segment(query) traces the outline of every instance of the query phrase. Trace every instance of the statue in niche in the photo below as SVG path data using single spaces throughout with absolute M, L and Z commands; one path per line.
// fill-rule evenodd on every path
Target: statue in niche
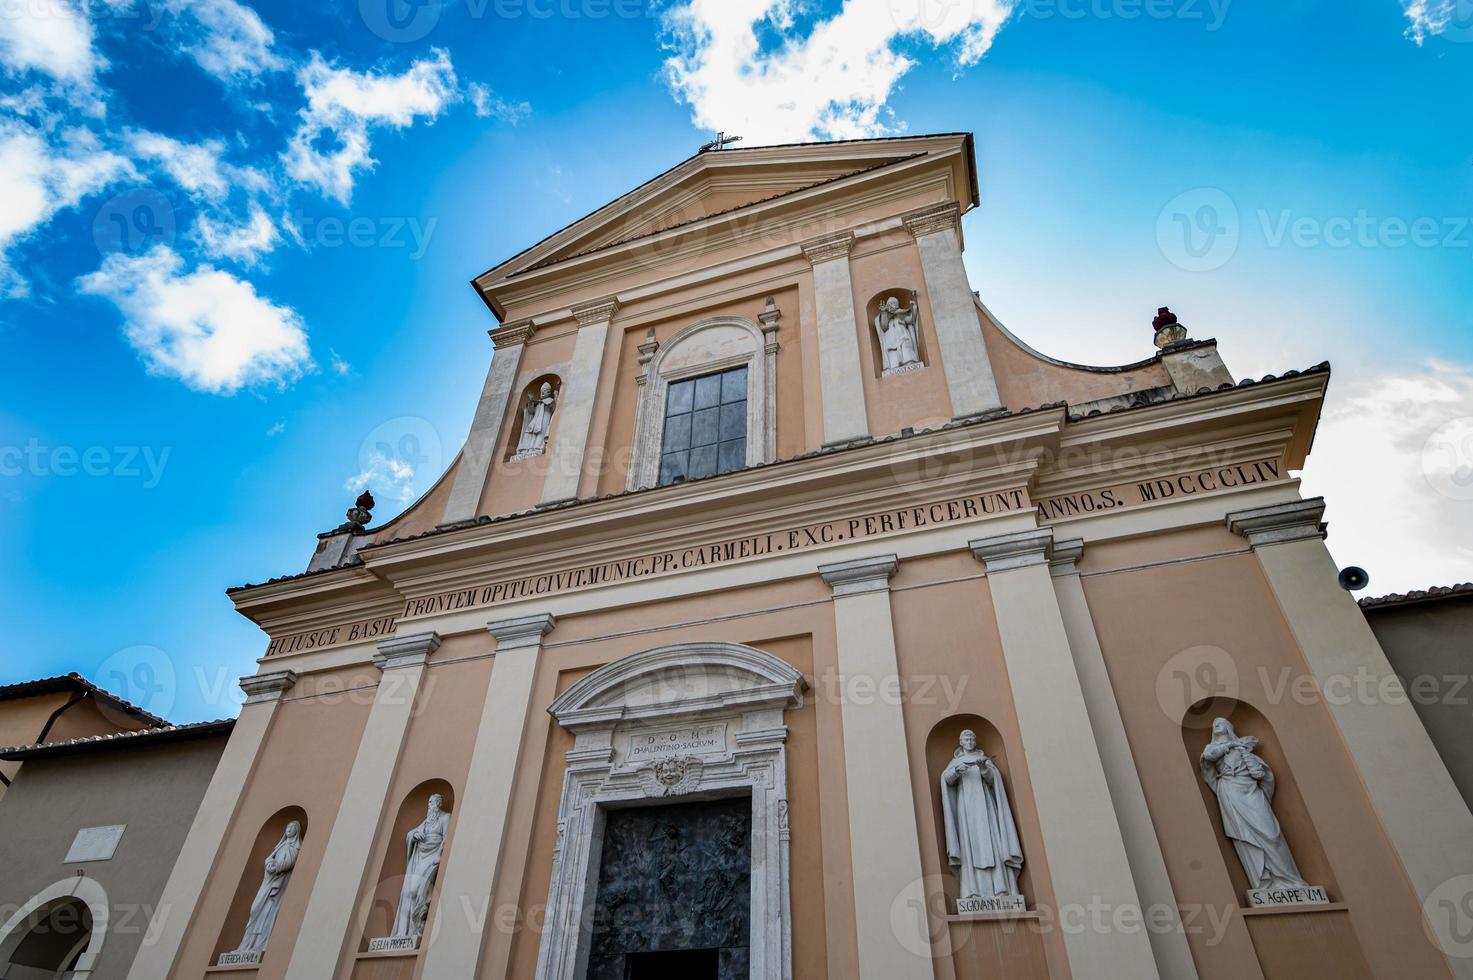
M 426 925 L 432 891 L 435 883 L 448 829 L 448 816 L 443 809 L 443 797 L 438 793 L 429 798 L 426 819 L 407 834 L 408 858 L 401 892 L 391 933 L 391 939 L 417 939 L 422 936 Z
M 902 307 L 898 298 L 892 296 L 881 304 L 874 323 L 882 354 L 882 365 L 885 372 L 891 372 L 904 368 L 920 365 L 916 300 L 912 293 L 912 306 Z
M 252 903 L 244 936 L 235 953 L 242 954 L 263 952 L 267 946 L 283 901 L 285 891 L 301 849 L 302 832 L 300 822 L 293 820 L 287 825 L 283 837 L 267 857 L 264 867 L 264 879 Z
M 530 394 L 524 407 L 522 432 L 516 453 L 517 457 L 540 455 L 545 451 L 557 399 L 550 383 L 544 381 L 537 394 Z
M 1260 740 L 1253 736 L 1239 737 L 1228 719 L 1214 719 L 1211 739 L 1199 759 L 1202 776 L 1218 798 L 1224 832 L 1232 842 L 1249 881 L 1251 889 L 1289 889 L 1310 887 L 1300 874 L 1272 807 L 1276 779 L 1268 765 L 1255 753 Z
M 975 733 L 969 730 L 961 732 L 959 747 L 940 778 L 948 862 L 960 879 L 960 899 L 970 899 L 1020 895 L 1018 880 L 1024 860 L 1018 835 L 1002 775 L 992 760 L 978 748 Z

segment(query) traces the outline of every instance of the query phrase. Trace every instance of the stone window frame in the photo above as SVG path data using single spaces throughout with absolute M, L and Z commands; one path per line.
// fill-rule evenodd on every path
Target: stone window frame
M 597 895 L 600 851 L 607 808 L 682 803 L 750 794 L 752 809 L 750 875 L 750 979 L 792 980 L 792 918 L 784 711 L 803 706 L 805 682 L 800 672 L 772 654 L 734 642 L 693 642 L 659 647 L 616 660 L 586 676 L 558 697 L 548 709 L 559 725 L 575 735 L 574 747 L 567 752 L 547 908 L 536 973 L 537 980 L 577 980 L 586 974 L 592 936 L 590 924 Z M 632 735 L 682 725 L 723 724 L 726 735 L 720 748 L 629 763 L 620 748 Z M 664 689 L 667 698 L 651 701 L 647 695 L 652 686 Z M 670 762 L 679 767 L 677 782 L 659 767 Z
M 776 363 L 777 343 L 762 326 L 747 318 L 735 316 L 719 316 L 705 319 L 684 327 L 654 351 L 638 380 L 642 392 L 637 405 L 632 459 L 626 486 L 628 490 L 658 486 L 661 449 L 664 435 L 665 409 L 669 386 L 673 383 L 745 366 L 748 372 L 746 468 L 773 461 L 776 453 Z M 667 369 L 663 366 L 669 355 L 698 334 L 714 328 L 733 326 L 741 328 L 750 334 L 751 344 L 749 351 L 724 357 L 708 359 L 678 368 Z

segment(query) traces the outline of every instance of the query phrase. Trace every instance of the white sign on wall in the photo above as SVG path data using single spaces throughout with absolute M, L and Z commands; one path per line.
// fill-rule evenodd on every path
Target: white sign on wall
M 126 824 L 109 826 L 83 828 L 78 831 L 64 860 L 66 864 L 105 861 L 111 860 L 126 828 Z

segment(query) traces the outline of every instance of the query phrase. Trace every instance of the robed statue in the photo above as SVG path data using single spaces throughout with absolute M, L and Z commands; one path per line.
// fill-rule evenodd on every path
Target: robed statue
M 405 873 L 391 935 L 393 939 L 416 938 L 422 936 L 426 925 L 432 891 L 436 880 L 448 828 L 448 815 L 443 811 L 443 796 L 436 794 L 429 797 L 427 818 L 407 834 L 408 854 Z
M 898 298 L 892 296 L 881 304 L 874 323 L 882 354 L 883 369 L 887 371 L 920 363 L 916 303 L 913 297 L 911 307 L 902 307 Z
M 537 393 L 529 396 L 524 408 L 522 431 L 516 454 L 529 456 L 540 454 L 545 451 L 553 415 L 556 409 L 556 397 L 550 383 L 544 382 Z
M 1255 753 L 1260 741 L 1254 736 L 1239 737 L 1226 717 L 1213 721 L 1211 740 L 1204 749 L 1200 759 L 1201 774 L 1218 798 L 1224 832 L 1232 842 L 1249 881 L 1251 889 L 1281 889 L 1310 887 L 1299 872 L 1272 807 L 1276 780 L 1271 768 Z
M 300 852 L 302 835 L 300 822 L 293 820 L 287 826 L 281 840 L 273 849 L 265 861 L 263 881 L 251 905 L 244 936 L 235 953 L 261 952 L 266 949 L 284 898 L 284 894 Z
M 1024 860 L 1020 842 L 1002 775 L 992 760 L 978 748 L 975 733 L 969 730 L 961 732 L 959 747 L 940 778 L 948 862 L 960 879 L 962 899 L 1020 895 L 1018 880 Z

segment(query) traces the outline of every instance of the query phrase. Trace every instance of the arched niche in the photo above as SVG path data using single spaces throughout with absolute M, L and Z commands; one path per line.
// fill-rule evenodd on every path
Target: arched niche
M 504 456 L 507 461 L 525 464 L 527 460 L 547 459 L 547 447 L 551 446 L 560 415 L 563 381 L 557 374 L 547 373 L 535 378 L 521 390 L 514 405 L 513 419 Z M 529 402 L 539 394 L 544 383 L 549 385 L 556 403 L 543 453 L 519 454 L 519 446 L 528 411 Z
M 85 980 L 93 976 L 108 934 L 110 912 L 107 895 L 100 883 L 84 875 L 59 880 L 33 896 L 0 924 L 0 976 L 12 975 L 11 966 L 29 970 L 25 974 L 15 971 L 15 975 L 44 975 L 41 971 L 50 970 L 71 980 Z
M 1218 798 L 1200 774 L 1200 757 L 1212 736 L 1211 723 L 1217 717 L 1226 717 L 1239 736 L 1253 736 L 1259 740 L 1257 754 L 1271 769 L 1275 778 L 1273 809 L 1297 865 L 1305 880 L 1326 887 L 1333 895 L 1338 893 L 1338 887 L 1295 776 L 1294 770 L 1269 722 L 1259 710 L 1246 702 L 1228 698 L 1216 697 L 1198 702 L 1188 709 L 1181 726 L 1184 749 L 1217 841 L 1221 858 L 1232 881 L 1238 901 L 1246 905 L 1245 894 L 1250 886 L 1234 847 L 1224 833 Z
M 265 862 L 284 835 L 287 827 L 292 821 L 297 821 L 301 829 L 301 840 L 304 847 L 310 833 L 306 811 L 300 806 L 290 805 L 279 810 L 263 823 L 258 831 L 245 865 L 238 870 L 238 881 L 235 893 L 216 943 L 211 962 L 217 962 L 221 954 L 237 949 L 242 939 L 249 920 L 251 906 L 263 881 Z M 291 889 L 307 886 L 297 882 L 294 874 L 287 887 Z M 272 955 L 269 945 L 265 955 Z
M 594 913 L 606 816 L 611 810 L 734 799 L 750 800 L 749 977 L 764 980 L 791 980 L 791 924 L 785 711 L 802 706 L 806 683 L 800 671 L 769 652 L 733 642 L 696 642 L 659 647 L 616 660 L 587 675 L 562 693 L 547 710 L 575 739 L 564 776 L 546 920 L 539 952 L 536 980 L 581 980 L 588 972 L 591 934 L 587 927 Z
M 881 378 L 917 371 L 931 364 L 918 295 L 915 290 L 907 288 L 891 288 L 880 291 L 869 299 L 865 307 L 865 323 L 874 376 Z M 884 364 L 884 358 L 878 333 L 875 325 L 881 307 L 893 298 L 897 300 L 901 307 L 915 311 L 917 356 L 921 359 L 918 363 L 886 372 Z
M 365 951 L 371 939 L 389 936 L 402 890 L 408 854 L 406 839 L 411 830 L 425 821 L 430 797 L 440 795 L 453 832 L 456 811 L 454 790 L 450 783 L 442 779 L 432 779 L 419 784 L 402 799 L 390 830 L 385 853 L 374 888 L 366 908 L 361 932 L 360 951 Z M 434 903 L 438 898 L 440 881 L 437 877 L 434 895 L 431 902 L 432 916 Z M 449 852 L 449 838 L 442 854 Z
M 776 344 L 767 340 L 760 325 L 743 317 L 718 316 L 686 326 L 655 350 L 640 378 L 641 394 L 637 408 L 632 458 L 627 485 L 629 489 L 658 484 L 668 392 L 671 384 L 744 366 L 747 373 L 745 466 L 753 466 L 776 459 Z
M 976 734 L 978 746 L 997 766 L 1003 777 L 1014 812 L 1014 819 L 1021 824 L 1022 816 L 1018 811 L 1022 804 L 1014 781 L 1005 743 L 997 728 L 985 718 L 972 714 L 957 714 L 941 720 L 931 730 L 926 739 L 926 757 L 929 788 L 933 805 L 933 829 L 940 861 L 946 911 L 954 910 L 959 893 L 959 880 L 947 862 L 944 817 L 940 796 L 941 776 L 954 757 L 963 731 L 970 730 Z M 1019 879 L 1019 887 L 1031 906 L 1036 899 L 1031 880 L 1031 865 L 1025 843 L 1024 863 Z

